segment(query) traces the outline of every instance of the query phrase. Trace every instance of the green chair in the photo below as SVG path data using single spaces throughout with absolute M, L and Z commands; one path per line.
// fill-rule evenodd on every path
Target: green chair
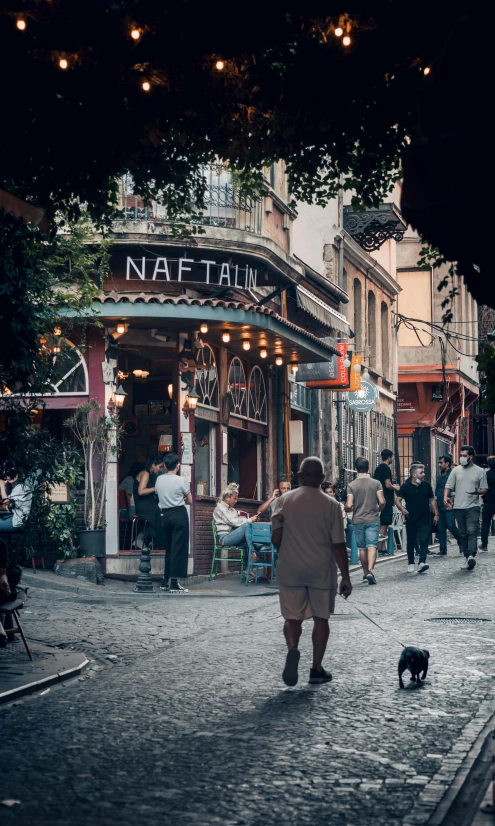
M 222 545 L 218 544 L 215 520 L 212 520 L 212 528 L 214 545 L 212 562 L 209 580 L 216 579 L 219 565 L 222 561 L 235 562 L 240 562 L 240 572 L 241 580 L 242 582 L 243 567 L 245 558 L 246 550 L 238 546 Z M 227 557 L 222 555 L 222 551 L 227 553 Z M 235 556 L 230 555 L 231 552 L 235 552 Z

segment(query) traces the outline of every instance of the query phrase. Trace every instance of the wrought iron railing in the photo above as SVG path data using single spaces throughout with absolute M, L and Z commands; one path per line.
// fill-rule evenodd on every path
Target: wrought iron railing
M 234 184 L 229 170 L 221 164 L 209 164 L 202 168 L 206 181 L 206 189 L 203 209 L 194 211 L 191 223 L 207 226 L 241 230 L 261 234 L 262 208 L 261 200 L 244 194 L 241 188 Z M 135 195 L 133 191 L 133 182 L 131 176 L 123 176 L 121 183 L 120 204 L 117 211 L 119 220 L 164 222 L 168 221 L 166 209 L 154 200 L 146 204 L 141 197 Z

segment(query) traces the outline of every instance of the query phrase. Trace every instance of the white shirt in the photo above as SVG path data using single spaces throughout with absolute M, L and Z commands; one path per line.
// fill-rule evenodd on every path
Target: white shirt
M 339 503 L 319 489 L 306 486 L 285 493 L 274 505 L 274 513 L 272 519 L 273 531 L 281 526 L 283 530 L 277 569 L 277 580 L 284 586 L 304 586 L 332 590 L 337 588 L 337 567 L 333 554 L 332 545 L 345 542 L 345 535 L 341 509 Z M 278 513 L 283 515 L 283 523 L 277 520 Z
M 185 498 L 190 492 L 190 484 L 184 479 L 174 474 L 165 473 L 158 477 L 155 484 L 155 491 L 158 497 L 159 508 L 163 509 L 168 508 L 177 507 L 185 504 Z
M 31 509 L 32 499 L 32 490 L 24 484 L 19 483 L 15 483 L 8 498 L 12 501 L 13 518 L 12 523 L 14 529 L 24 523 L 28 517 Z

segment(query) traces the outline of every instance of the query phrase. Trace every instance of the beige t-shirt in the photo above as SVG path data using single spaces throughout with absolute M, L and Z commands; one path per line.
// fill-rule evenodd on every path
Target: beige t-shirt
M 344 523 L 339 503 L 317 488 L 302 486 L 297 489 L 287 492 L 274 503 L 272 521 L 273 530 L 282 525 L 283 531 L 277 568 L 277 579 L 280 584 L 287 586 L 304 586 L 328 590 L 337 588 L 337 568 L 332 549 L 333 544 L 345 542 Z M 278 522 L 277 514 L 283 514 L 283 523 Z
M 358 475 L 358 477 L 348 485 L 347 490 L 348 495 L 353 495 L 353 513 L 352 524 L 378 523 L 380 520 L 380 511 L 377 497 L 377 493 L 383 490 L 381 482 L 370 477 L 369 474 Z

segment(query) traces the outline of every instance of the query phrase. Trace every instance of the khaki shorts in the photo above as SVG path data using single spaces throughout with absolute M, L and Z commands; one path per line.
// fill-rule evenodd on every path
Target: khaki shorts
M 327 619 L 331 613 L 334 613 L 335 607 L 336 589 L 328 590 L 320 589 L 304 586 L 287 586 L 279 584 L 279 596 L 282 615 L 284 619 L 288 619 L 301 621 L 315 616 L 320 618 Z

